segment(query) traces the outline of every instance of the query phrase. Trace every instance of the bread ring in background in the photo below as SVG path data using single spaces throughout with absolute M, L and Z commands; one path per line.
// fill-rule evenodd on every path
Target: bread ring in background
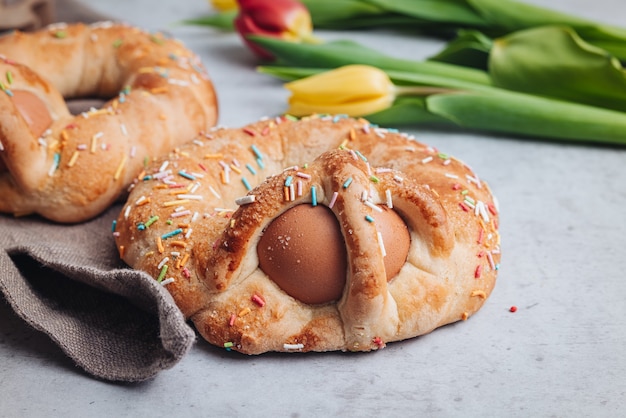
M 238 129 L 217 129 L 148 166 L 145 177 L 137 182 L 113 229 L 121 256 L 132 268 L 144 270 L 165 285 L 186 317 L 191 319 L 202 336 L 215 345 L 250 354 L 272 351 L 367 351 L 383 347 L 385 343 L 419 336 L 445 324 L 466 319 L 480 308 L 494 287 L 500 257 L 497 210 L 489 188 L 463 163 L 400 133 L 371 126 L 367 121 L 344 118 L 315 117 L 294 121 L 282 118 L 261 121 Z
M 37 213 L 52 220 L 62 222 L 80 222 L 95 216 L 108 207 L 142 170 L 145 160 L 165 153 L 215 125 L 217 118 L 217 102 L 213 86 L 198 57 L 177 41 L 158 33 L 152 34 L 130 26 L 108 23 L 90 24 L 53 25 L 33 33 L 14 32 L 0 38 L 0 197 L 0 212 L 22 214 Z M 92 109 L 76 116 L 70 114 L 64 99 L 85 97 L 109 99 L 100 109 Z

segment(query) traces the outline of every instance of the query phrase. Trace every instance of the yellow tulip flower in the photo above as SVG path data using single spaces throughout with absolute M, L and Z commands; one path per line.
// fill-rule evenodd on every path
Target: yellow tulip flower
M 292 94 L 289 100 L 289 108 L 288 113 L 295 116 L 306 116 L 314 113 L 343 114 L 351 116 L 365 116 L 386 109 L 392 105 L 396 96 L 396 88 L 385 72 L 375 67 L 364 65 L 349 65 L 326 72 L 321 73 L 285 84 L 285 86 Z

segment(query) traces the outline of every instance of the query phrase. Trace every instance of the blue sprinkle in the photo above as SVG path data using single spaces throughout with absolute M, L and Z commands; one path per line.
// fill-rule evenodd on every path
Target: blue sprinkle
M 311 196 L 312 202 L 311 200 L 312 206 L 317 206 L 317 199 L 316 190 L 316 186 L 312 186 L 311 189 Z
M 196 180 L 196 177 L 183 171 L 179 171 L 178 174 L 181 175 L 181 176 L 193 181 Z
M 250 191 L 252 188 L 250 184 L 246 178 L 244 177 L 241 178 L 242 182 L 248 191 Z
M 166 239 L 174 236 L 179 234 L 183 232 L 182 228 L 179 228 L 167 233 L 166 233 L 161 236 L 162 239 Z M 144 227 L 145 229 L 145 226 Z
M 349 177 L 343 184 L 343 188 L 345 189 L 349 187 L 353 180 L 352 177 Z
M 263 158 L 263 156 L 259 149 L 255 146 L 257 145 L 252 144 L 251 147 L 251 149 L 257 158 L 262 160 Z
M 365 218 L 367 221 L 371 223 L 374 222 L 374 218 L 370 215 L 366 215 Z
M 290 175 L 286 177 L 284 184 L 285 187 L 289 187 L 292 183 L 293 179 L 294 178 Z
M 251 174 L 256 175 L 257 173 L 257 172 L 250 164 L 246 164 L 246 168 L 249 170 Z
M 262 169 L 266 168 L 265 167 L 265 165 L 263 161 L 262 162 L 262 158 L 258 157 L 256 161 L 257 161 L 258 166 Z
M 115 220 L 113 220 L 112 224 L 111 231 L 114 232 L 116 231 L 117 221 Z

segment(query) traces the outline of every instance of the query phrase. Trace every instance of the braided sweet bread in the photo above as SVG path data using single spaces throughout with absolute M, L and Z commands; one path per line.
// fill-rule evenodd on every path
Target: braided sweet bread
M 366 351 L 381 348 L 385 343 L 421 335 L 445 324 L 468 318 L 481 307 L 494 287 L 499 259 L 498 213 L 489 189 L 465 164 L 397 132 L 376 128 L 363 119 L 312 117 L 297 121 L 281 118 L 262 121 L 237 129 L 218 129 L 152 164 L 135 186 L 113 229 L 120 255 L 131 267 L 146 271 L 167 288 L 186 317 L 191 319 L 202 336 L 213 344 L 250 354 L 272 351 L 320 351 L 337 350 Z
M 103 22 L 89 26 L 84 24 L 54 25 L 33 33 L 14 32 L 0 38 L 0 196 L 0 212 L 20 214 L 36 213 L 58 222 L 76 222 L 88 219 L 98 214 L 112 203 L 142 169 L 144 158 L 167 153 L 171 149 L 213 126 L 217 118 L 217 104 L 213 86 L 198 58 L 178 41 L 127 26 Z M 99 109 L 92 109 L 76 116 L 70 114 L 64 98 L 98 97 L 110 100 Z

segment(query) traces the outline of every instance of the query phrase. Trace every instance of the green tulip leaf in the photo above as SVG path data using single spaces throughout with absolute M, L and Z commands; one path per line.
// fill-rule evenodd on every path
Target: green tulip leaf
M 626 111 L 626 73 L 617 59 L 605 51 L 591 45 L 584 41 L 572 29 L 565 27 L 547 26 L 516 32 L 506 37 L 495 40 L 489 61 L 489 68 L 494 85 L 506 89 L 544 96 L 554 97 L 570 101 L 618 110 Z
M 227 11 L 213 14 L 195 19 L 191 19 L 183 20 L 181 24 L 189 25 L 204 26 L 208 26 L 217 28 L 226 31 L 234 31 L 234 26 L 233 22 L 237 14 L 236 10 L 232 11 Z
M 426 104 L 428 111 L 461 127 L 479 130 L 553 139 L 603 142 L 608 143 L 626 145 L 626 113 L 584 105 L 510 92 L 503 94 L 491 94 L 479 92 L 461 92 L 434 95 L 426 98 Z
M 395 101 L 391 107 L 382 111 L 365 116 L 371 122 L 383 126 L 394 126 L 412 124 L 449 124 L 448 120 L 430 112 L 426 107 L 424 98 L 410 97 L 400 97 Z
M 285 41 L 279 39 L 261 36 L 249 36 L 250 39 L 277 57 L 281 65 L 309 68 L 333 68 L 353 64 L 361 64 L 374 66 L 386 71 L 395 71 L 412 72 L 445 76 L 467 81 L 474 83 L 487 85 L 491 83 L 489 76 L 484 71 L 436 62 L 403 60 L 391 57 L 352 41 L 345 40 L 315 44 L 302 44 Z
M 414 17 L 439 22 L 453 23 L 476 27 L 486 26 L 487 22 L 462 0 L 395 0 L 391 1 L 387 0 L 365 0 L 369 3 L 378 5 L 382 9 L 389 11 L 408 15 Z
M 486 71 L 488 66 L 489 54 L 494 42 L 488 37 L 476 30 L 461 30 L 456 38 L 448 43 L 445 48 L 428 60 L 470 67 Z

